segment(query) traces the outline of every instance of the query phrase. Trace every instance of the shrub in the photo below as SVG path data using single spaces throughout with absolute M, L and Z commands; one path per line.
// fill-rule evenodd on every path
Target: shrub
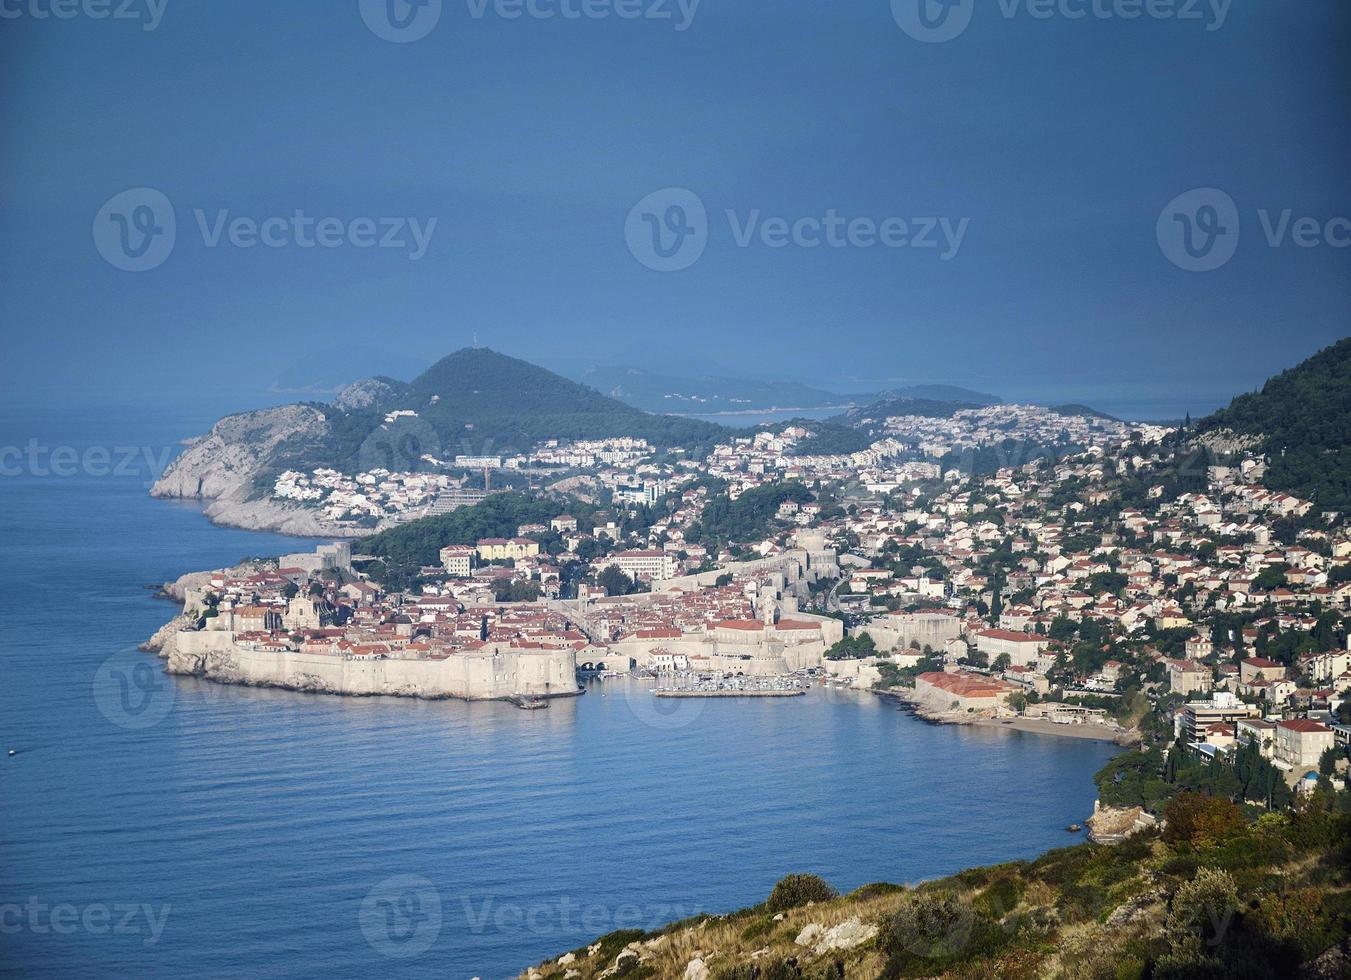
M 713 980 L 757 980 L 757 970 L 751 963 L 721 967 L 712 974 Z
M 858 887 L 846 897 L 854 900 L 863 901 L 870 899 L 904 892 L 906 889 L 902 886 L 886 882 L 874 882 Z
M 773 931 L 775 924 L 772 919 L 761 919 L 752 923 L 743 930 L 740 937 L 745 940 L 752 940 L 768 934 Z
M 1323 893 L 1317 888 L 1303 888 L 1281 893 L 1273 893 L 1264 897 L 1256 910 L 1247 918 L 1257 930 L 1281 946 L 1293 947 L 1304 957 L 1315 955 L 1331 942 L 1324 934 L 1323 909 Z
M 1026 887 L 1026 879 L 1016 875 L 1007 875 L 996 878 L 975 902 L 977 907 L 995 919 L 1000 919 L 1016 907 Z
M 1174 894 L 1165 924 L 1165 933 L 1170 951 L 1159 960 L 1157 973 L 1164 976 L 1205 976 L 1218 970 L 1216 954 L 1221 951 L 1239 907 L 1238 890 L 1233 878 L 1227 872 L 1203 867 L 1198 870 L 1194 878 L 1183 883 Z
M 766 903 L 767 910 L 772 914 L 803 906 L 811 902 L 825 902 L 837 898 L 838 894 L 825 880 L 814 874 L 793 874 L 785 877 L 776 883 Z
M 1199 849 L 1209 849 L 1220 845 L 1244 832 L 1246 828 L 1246 821 L 1241 810 L 1227 799 L 1196 793 L 1183 793 L 1170 803 L 1165 811 L 1166 826 L 1162 838 L 1171 845 L 1183 844 Z
M 911 966 L 922 963 L 925 973 L 942 972 L 943 967 L 992 953 L 1000 947 L 1007 938 L 991 919 L 951 896 L 920 893 L 909 898 L 883 923 L 878 939 L 878 947 L 887 958 L 885 977 L 898 977 Z

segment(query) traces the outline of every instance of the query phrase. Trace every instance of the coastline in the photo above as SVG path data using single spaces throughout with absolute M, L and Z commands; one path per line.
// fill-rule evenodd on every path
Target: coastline
M 948 712 L 933 712 L 897 691 L 875 690 L 874 695 L 900 703 L 913 715 L 928 723 L 938 725 L 959 725 L 1022 732 L 1023 733 L 1112 743 L 1125 748 L 1139 743 L 1139 734 L 1133 730 L 1086 724 L 1058 724 L 1047 720 L 1021 717 L 999 718 L 977 715 L 955 714 Z

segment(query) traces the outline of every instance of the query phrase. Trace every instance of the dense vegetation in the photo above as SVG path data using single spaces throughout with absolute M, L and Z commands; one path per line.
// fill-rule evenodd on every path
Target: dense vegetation
M 543 978 L 680 978 L 697 956 L 715 980 L 888 980 L 905 977 L 1166 980 L 1236 977 L 1248 980 L 1344 975 L 1345 959 L 1335 960 L 1351 929 L 1351 818 L 1321 791 L 1292 811 L 1248 820 L 1241 809 L 1221 798 L 1185 793 L 1168 805 L 1166 832 L 1145 831 L 1116 846 L 1085 844 L 1051 851 L 1036 859 L 971 870 L 913 887 L 874 883 L 839 898 L 815 875 L 792 875 L 780 882 L 764 903 L 724 916 L 702 915 L 651 933 L 630 929 L 576 950 L 569 963 L 547 962 L 534 969 Z M 796 940 L 851 921 L 872 936 L 845 948 L 819 948 Z M 1300 973 L 1301 967 L 1322 956 L 1316 972 Z
M 439 549 L 451 545 L 474 545 L 479 539 L 514 537 L 520 524 L 545 523 L 564 512 L 576 515 L 586 507 L 577 501 L 533 496 L 516 493 L 504 493 L 491 496 L 476 505 L 394 527 L 357 543 L 353 550 L 380 558 L 385 567 L 379 578 L 390 587 L 405 587 L 423 566 L 439 564 Z
M 862 451 L 868 449 L 872 441 L 869 435 L 857 428 L 832 422 L 812 421 L 794 421 L 786 424 L 799 424 L 810 429 L 812 433 L 810 437 L 801 441 L 791 450 L 791 454 L 800 456 L 823 455 L 844 455 Z M 777 430 L 783 427 L 777 423 L 773 428 Z
M 746 491 L 734 500 L 725 492 L 709 498 L 693 537 L 687 533 L 687 539 L 696 544 L 699 540 L 719 543 L 728 541 L 747 542 L 766 536 L 780 506 L 785 502 L 806 503 L 814 499 L 812 493 L 802 483 L 790 481 L 756 487 Z
M 1345 509 L 1351 505 L 1351 398 L 1351 337 L 1322 351 L 1297 366 L 1270 379 L 1259 392 L 1237 396 L 1229 406 L 1197 423 L 1201 433 L 1226 428 L 1245 435 L 1263 436 L 1263 450 L 1270 460 L 1265 485 L 1316 501 L 1321 507 Z

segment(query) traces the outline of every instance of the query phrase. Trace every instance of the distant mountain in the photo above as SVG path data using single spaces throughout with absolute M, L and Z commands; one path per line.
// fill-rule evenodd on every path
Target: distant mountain
M 1260 391 L 1236 397 L 1231 405 L 1198 422 L 1197 429 L 1212 446 L 1223 445 L 1226 433 L 1247 438 L 1270 457 L 1266 486 L 1315 501 L 1321 508 L 1351 509 L 1351 337 L 1321 351 L 1300 364 L 1268 380 Z
M 947 402 L 961 402 L 969 405 L 982 406 L 1001 404 L 1003 399 L 995 395 L 980 392 L 957 386 L 942 384 L 920 384 L 891 389 L 877 397 L 884 399 L 910 399 L 924 401 Z
M 474 446 L 473 452 L 523 451 L 548 438 L 574 439 L 628 436 L 645 439 L 660 446 L 701 444 L 715 437 L 722 429 L 712 424 L 651 414 L 530 363 L 483 348 L 468 348 L 445 357 L 412 381 L 398 408 L 418 411 L 419 416 L 432 424 L 446 444 Z
M 766 381 L 711 375 L 688 377 L 666 374 L 632 366 L 595 367 L 579 377 L 581 381 L 612 397 L 650 412 L 684 414 L 710 414 L 775 409 L 810 409 L 848 405 L 874 396 L 847 396 L 796 382 Z

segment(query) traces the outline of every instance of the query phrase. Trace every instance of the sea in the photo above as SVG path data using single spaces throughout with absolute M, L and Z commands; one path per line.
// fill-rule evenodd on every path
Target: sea
M 498 703 L 338 697 L 229 687 L 162 674 L 161 661 L 136 647 L 177 611 L 151 588 L 184 573 L 311 546 L 313 542 L 212 526 L 194 505 L 151 500 L 146 489 L 183 439 L 207 430 L 220 405 L 0 408 L 0 975 L 30 977 L 426 977 L 498 980 L 620 928 L 650 928 L 694 914 L 727 912 L 759 902 L 787 872 L 817 872 L 843 891 L 877 880 L 912 883 L 974 865 L 1026 858 L 1078 840 L 1065 829 L 1091 812 L 1094 774 L 1117 750 L 1112 745 L 987 729 L 931 726 L 873 695 L 822 689 L 792 699 L 659 701 L 642 680 L 588 681 L 584 695 L 533 712 Z

